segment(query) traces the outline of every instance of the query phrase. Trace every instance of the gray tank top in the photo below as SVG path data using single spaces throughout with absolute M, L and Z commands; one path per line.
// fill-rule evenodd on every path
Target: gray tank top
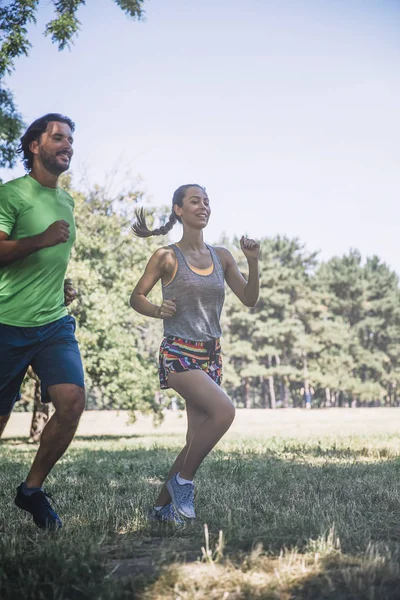
M 173 243 L 170 247 L 174 250 L 177 261 L 177 269 L 174 279 L 166 285 L 162 285 L 163 300 L 176 299 L 176 314 L 172 317 L 164 320 L 164 335 L 179 337 L 194 341 L 207 341 L 221 336 L 220 317 L 225 297 L 224 274 L 223 266 L 217 254 L 212 247 L 207 245 L 212 257 L 213 269 L 211 273 L 206 275 L 195 272 L 188 264 L 182 251 Z

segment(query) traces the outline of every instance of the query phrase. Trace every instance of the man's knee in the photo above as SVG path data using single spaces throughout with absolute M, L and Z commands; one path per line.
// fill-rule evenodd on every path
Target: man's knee
M 84 389 L 77 386 L 68 386 L 68 389 L 63 390 L 62 394 L 58 394 L 57 400 L 53 401 L 56 411 L 57 417 L 65 421 L 72 423 L 76 423 L 79 419 L 85 408 L 85 394 Z

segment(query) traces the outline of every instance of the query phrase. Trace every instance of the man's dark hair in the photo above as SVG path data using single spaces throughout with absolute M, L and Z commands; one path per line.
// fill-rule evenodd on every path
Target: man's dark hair
M 18 153 L 22 154 L 24 167 L 27 172 L 31 172 L 33 165 L 33 155 L 29 147 L 31 142 L 40 139 L 41 135 L 46 131 L 49 123 L 53 121 L 57 122 L 66 123 L 70 128 L 73 133 L 75 129 L 75 124 L 69 117 L 56 113 L 49 113 L 35 120 L 27 129 L 24 134 L 20 139 L 20 144 L 17 150 Z

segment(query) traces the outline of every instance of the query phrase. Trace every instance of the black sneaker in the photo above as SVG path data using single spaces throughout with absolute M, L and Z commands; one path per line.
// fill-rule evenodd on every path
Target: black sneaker
M 53 499 L 50 495 L 42 491 L 38 491 L 30 495 L 23 494 L 22 489 L 22 482 L 17 488 L 17 494 L 15 498 L 15 504 L 20 508 L 32 514 L 35 523 L 40 529 L 56 530 L 62 528 L 62 522 L 61 520 L 50 504 L 47 498 Z

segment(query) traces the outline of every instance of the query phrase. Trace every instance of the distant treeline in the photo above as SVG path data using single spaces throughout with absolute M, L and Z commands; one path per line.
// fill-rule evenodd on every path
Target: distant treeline
M 254 309 L 244 310 L 236 300 L 229 296 L 224 321 L 226 335 L 225 348 L 228 361 L 226 383 L 228 389 L 238 405 L 263 407 L 396 406 L 400 403 L 400 294 L 398 276 L 375 256 L 363 262 L 359 252 L 353 250 L 343 257 L 333 258 L 327 262 L 319 262 L 316 255 L 308 252 L 299 241 L 278 237 L 262 239 L 261 284 L 260 300 Z
M 260 264 L 261 286 L 259 303 L 252 309 L 245 308 L 228 289 L 222 322 L 223 328 L 224 387 L 238 406 L 271 408 L 282 407 L 375 406 L 398 406 L 400 399 L 400 292 L 398 277 L 376 256 L 363 261 L 358 251 L 350 251 L 348 255 L 320 263 L 316 253 L 310 253 L 299 240 L 282 237 L 261 239 L 262 255 Z M 103 409 L 159 410 L 171 402 L 172 392 L 160 393 L 157 375 L 157 353 L 162 334 L 162 322 L 137 315 L 129 306 L 129 296 L 152 253 L 161 245 L 168 243 L 164 237 L 144 239 L 134 237 L 130 228 L 134 209 L 140 200 L 140 193 L 132 192 L 117 198 L 108 198 L 104 190 L 96 188 L 86 194 L 71 189 L 71 180 L 65 177 L 64 184 L 76 201 L 77 238 L 68 274 L 79 293 L 71 311 L 78 323 L 77 333 L 85 365 L 89 408 Z M 245 275 L 248 268 L 235 240 L 225 239 L 220 244 L 231 249 Z M 31 406 L 34 383 L 26 383 L 21 408 Z M 161 220 L 168 214 L 166 209 L 154 215 Z M 154 302 L 160 301 L 160 289 L 151 296 Z

